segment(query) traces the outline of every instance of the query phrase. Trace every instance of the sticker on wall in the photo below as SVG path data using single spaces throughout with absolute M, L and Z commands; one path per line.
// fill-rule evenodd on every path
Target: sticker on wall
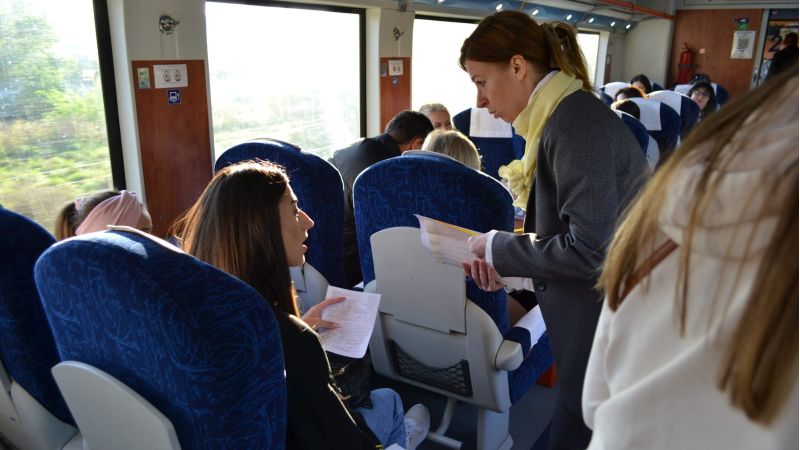
M 142 68 L 137 68 L 137 72 L 138 86 L 139 89 L 150 89 L 149 67 L 140 67 Z
M 388 60 L 389 68 L 389 76 L 399 76 L 403 75 L 403 60 Z
M 181 98 L 180 89 L 168 89 L 167 92 L 168 100 L 168 104 L 171 105 L 180 104 L 181 102 Z
M 380 76 L 382 77 L 386 77 L 388 72 L 387 64 L 385 63 L 381 63 L 380 66 Z
M 751 59 L 753 56 L 753 52 L 755 40 L 755 31 L 735 31 L 734 33 L 731 54 L 731 59 Z

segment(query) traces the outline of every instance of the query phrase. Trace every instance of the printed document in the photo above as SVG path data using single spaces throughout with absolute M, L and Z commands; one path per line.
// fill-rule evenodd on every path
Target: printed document
M 365 355 L 375 322 L 381 295 L 377 293 L 366 293 L 329 286 L 325 298 L 344 296 L 346 298 L 343 302 L 328 306 L 322 311 L 322 319 L 337 323 L 340 328 L 323 330 L 319 332 L 323 347 L 326 351 L 353 358 L 361 358 Z
M 482 234 L 478 232 L 416 214 L 420 224 L 422 245 L 433 255 L 437 262 L 455 267 L 462 268 L 462 262 L 471 262 L 475 257 L 469 250 L 469 245 L 468 241 L 470 237 Z M 510 289 L 525 289 L 530 290 L 531 281 L 529 278 L 513 277 L 502 278 L 498 275 L 496 280 Z

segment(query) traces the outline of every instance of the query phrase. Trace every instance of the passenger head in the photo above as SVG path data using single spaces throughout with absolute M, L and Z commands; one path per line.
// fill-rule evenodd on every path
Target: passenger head
M 428 117 L 433 126 L 434 130 L 438 129 L 451 130 L 453 129 L 450 113 L 445 106 L 439 103 L 430 103 L 420 106 L 419 112 Z
M 643 74 L 638 74 L 630 80 L 629 84 L 639 89 L 646 95 L 652 92 L 652 84 L 648 77 Z
M 385 133 L 389 134 L 401 150 L 408 150 L 419 149 L 427 135 L 433 130 L 432 122 L 423 114 L 419 112 L 406 110 L 399 113 L 391 119 L 386 128 Z
M 527 105 L 529 97 L 535 86 L 553 68 L 582 81 L 584 91 L 593 92 L 584 58 L 577 43 L 575 29 L 569 24 L 557 22 L 538 24 L 527 14 L 517 11 L 501 11 L 483 19 L 472 34 L 464 42 L 461 49 L 459 64 L 470 76 L 477 88 L 477 106 L 508 122 L 512 122 Z
M 644 98 L 645 96 L 644 91 L 634 85 L 634 86 L 627 87 L 619 90 L 616 95 L 615 100 L 616 101 L 624 100 L 632 98 Z
M 443 130 L 437 130 L 428 135 L 422 146 L 422 150 L 440 153 L 449 156 L 467 166 L 477 170 L 481 170 L 480 156 L 474 144 L 465 135 L 458 131 L 453 130 L 449 131 Z
M 640 110 L 638 106 L 635 102 L 626 99 L 617 101 L 611 105 L 611 109 L 624 112 L 629 114 L 634 117 L 638 120 L 640 120 Z
M 149 233 L 152 229 L 152 220 L 147 210 L 138 201 L 135 193 L 123 190 L 119 192 L 112 190 L 107 190 L 85 197 L 80 198 L 64 206 L 56 218 L 55 234 L 57 240 L 61 240 L 78 235 L 105 230 L 108 225 L 128 226 L 136 228 Z
M 712 112 L 716 109 L 717 105 L 716 98 L 714 92 L 713 86 L 708 82 L 701 81 L 694 84 L 689 90 L 688 95 L 699 107 L 702 115 Z
M 291 286 L 289 267 L 301 265 L 304 261 L 305 247 L 303 243 L 307 237 L 307 230 L 313 227 L 313 221 L 299 208 L 285 172 L 280 166 L 263 162 L 244 162 L 229 166 L 217 172 L 198 200 L 176 224 L 174 228 L 186 252 L 248 283 L 282 312 L 299 315 Z
M 692 77 L 689 82 L 689 84 L 694 84 L 700 82 L 705 82 L 710 83 L 712 82 L 711 77 L 707 74 L 699 73 L 695 73 Z
M 784 48 L 792 46 L 798 46 L 798 34 L 793 32 L 792 32 L 785 34 L 782 44 L 782 48 Z

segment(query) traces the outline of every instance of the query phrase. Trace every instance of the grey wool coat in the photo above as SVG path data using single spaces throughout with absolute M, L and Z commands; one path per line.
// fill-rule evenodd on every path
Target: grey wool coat
M 492 261 L 500 276 L 516 276 L 532 278 L 536 298 L 544 318 L 552 345 L 556 362 L 560 395 L 551 428 L 551 448 L 586 448 L 591 434 L 582 421 L 581 402 L 583 381 L 595 330 L 601 309 L 601 295 L 594 287 L 609 243 L 613 236 L 618 217 L 646 181 L 649 170 L 640 146 L 623 122 L 604 104 L 587 91 L 576 91 L 563 99 L 553 112 L 543 130 L 539 145 L 533 185 L 529 197 L 523 235 L 500 232 L 492 239 Z M 535 239 L 528 233 L 536 233 Z

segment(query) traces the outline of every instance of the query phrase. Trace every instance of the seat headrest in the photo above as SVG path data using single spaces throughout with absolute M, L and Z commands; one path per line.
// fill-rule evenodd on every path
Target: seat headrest
M 623 82 L 610 82 L 601 87 L 600 90 L 607 95 L 613 100 L 616 96 L 618 92 L 622 89 L 630 86 L 630 84 Z
M 173 423 L 183 448 L 282 448 L 285 440 L 286 390 L 279 328 L 270 306 L 255 290 L 239 280 L 148 235 L 124 231 L 108 231 L 84 235 L 58 243 L 43 254 L 36 265 L 35 276 L 61 357 L 90 364 L 120 380 L 151 403 Z
M 250 160 L 265 160 L 273 162 L 277 162 L 270 158 L 281 152 L 296 153 L 300 159 L 309 153 L 301 153 L 300 147 L 294 145 L 283 141 L 269 138 L 265 138 L 251 141 L 236 145 L 223 152 L 215 163 L 214 170 L 216 172 L 230 165 L 240 162 Z
M 0 207 L 0 257 L 0 344 L 0 358 L 8 376 L 18 384 L 51 413 L 64 422 L 75 424 L 50 372 L 51 368 L 60 361 L 55 342 L 47 322 L 34 279 L 34 266 L 37 260 L 55 241 L 49 232 L 31 220 L 13 211 Z

